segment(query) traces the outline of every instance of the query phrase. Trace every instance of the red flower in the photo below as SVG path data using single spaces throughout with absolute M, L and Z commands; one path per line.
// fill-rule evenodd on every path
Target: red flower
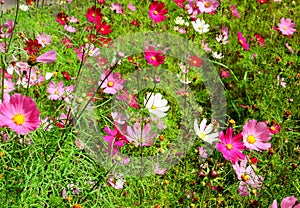
M 61 12 L 57 14 L 56 22 L 57 22 L 61 25 L 66 25 L 67 22 L 69 22 L 69 19 L 68 15 L 67 15 L 63 12 Z
M 27 4 L 30 5 L 31 5 L 36 1 L 34 0 L 27 0 Z
M 192 66 L 197 67 L 201 67 L 203 64 L 203 60 L 197 56 L 195 55 L 192 56 L 191 55 L 188 61 L 191 67 Z
M 69 74 L 67 73 L 69 72 L 64 71 L 62 72 L 61 73 L 66 80 L 70 80 L 71 78 Z
M 132 25 L 137 27 L 141 24 L 136 20 L 132 20 L 131 23 Z
M 250 160 L 251 164 L 255 164 L 261 161 L 255 157 L 252 158 L 250 158 Z
M 100 8 L 96 8 L 95 6 L 90 7 L 92 8 L 88 8 L 88 10 L 86 14 L 86 16 L 89 22 L 95 22 L 93 23 L 99 22 L 103 21 L 102 20 L 103 15 L 101 14 L 101 10 Z
M 268 2 L 268 0 L 258 0 L 258 3 L 263 4 L 269 3 Z
M 108 47 L 108 45 L 111 45 L 111 38 L 99 38 L 99 45 L 101 46 Z
M 256 39 L 260 46 L 263 46 L 265 44 L 264 39 L 260 34 L 255 34 Z
M 27 51 L 28 55 L 35 55 L 39 52 L 42 47 L 42 45 L 38 43 L 38 40 L 37 39 L 31 40 L 33 39 L 29 39 L 26 41 L 26 45 L 28 45 L 23 49 Z
M 111 26 L 109 24 L 108 26 L 106 22 L 103 22 L 98 24 L 95 26 L 97 32 L 101 34 L 102 35 L 106 35 L 112 32 L 111 28 L 110 30 Z

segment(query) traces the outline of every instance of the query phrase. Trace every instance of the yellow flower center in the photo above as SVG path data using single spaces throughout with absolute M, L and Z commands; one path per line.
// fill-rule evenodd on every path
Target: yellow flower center
M 200 26 L 198 26 L 198 30 L 202 30 L 202 27 Z
M 242 44 L 244 44 L 243 40 L 239 40 L 240 44 L 244 45 Z
M 250 177 L 246 174 L 242 174 L 241 177 L 243 181 L 247 181 L 249 178 Z
M 159 14 L 157 13 L 159 12 L 155 10 L 153 13 L 155 15 Z
M 17 114 L 15 114 L 12 119 L 14 123 L 16 123 L 18 125 L 22 125 L 25 121 L 25 116 L 19 113 Z
M 271 126 L 270 129 L 274 131 L 277 129 L 273 126 Z
M 206 8 L 210 7 L 210 2 L 206 2 L 205 5 Z
M 152 56 L 151 59 L 152 61 L 156 61 L 156 57 L 154 56 Z
M 66 20 L 64 19 L 66 18 L 61 18 L 62 21 Z
M 99 30 L 104 31 L 105 31 L 105 29 L 103 27 Z
M 111 87 L 115 86 L 114 85 L 114 83 L 115 82 L 112 81 L 108 82 L 108 86 Z
M 58 90 L 57 91 L 56 89 L 55 94 L 58 94 Z
M 284 25 L 283 30 L 287 30 L 287 27 L 285 26 Z
M 257 141 L 256 140 L 254 136 L 252 135 L 248 136 L 247 139 L 248 143 L 253 144 Z
M 5 86 L 4 85 L 4 89 L 7 89 L 9 87 Z
M 232 149 L 232 144 L 227 144 L 226 146 L 228 150 Z
M 45 43 L 47 41 L 44 39 L 42 39 L 42 42 Z
M 93 12 L 92 17 L 95 17 L 95 13 L 94 14 Z
M 154 105 L 152 105 L 151 109 L 155 110 L 157 107 Z
M 206 135 L 205 133 L 201 133 L 200 136 L 201 139 L 203 139 L 207 136 Z

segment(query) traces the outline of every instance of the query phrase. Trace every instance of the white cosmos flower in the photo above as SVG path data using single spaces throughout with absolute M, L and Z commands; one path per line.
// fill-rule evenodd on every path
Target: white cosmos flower
M 169 110 L 169 106 L 167 106 L 168 102 L 166 99 L 162 99 L 162 95 L 159 93 L 153 94 L 155 93 L 148 93 L 146 97 L 145 99 L 144 97 L 144 103 L 145 107 L 149 110 L 150 113 L 155 115 L 160 118 L 164 117 L 168 114 L 164 113 L 167 112 Z
M 207 33 L 209 31 L 209 27 L 210 25 L 205 23 L 205 21 L 203 20 L 201 20 L 197 18 L 197 20 L 192 22 L 192 24 L 195 30 L 201 34 L 203 33 Z
M 217 59 L 221 59 L 225 56 L 221 53 L 219 54 L 216 52 L 212 52 L 212 56 Z
M 184 25 L 185 23 L 184 19 L 182 17 L 178 16 L 177 18 L 176 16 L 175 23 L 179 25 Z
M 20 10 L 24 11 L 28 11 L 29 9 L 29 7 L 27 5 L 21 4 L 19 7 Z
M 214 124 L 208 124 L 210 125 L 206 126 L 207 121 L 205 117 L 201 122 L 199 128 L 197 120 L 195 118 L 194 125 L 194 129 L 198 137 L 199 137 L 205 141 L 211 144 L 214 142 L 219 140 L 218 137 L 219 132 L 214 132 L 213 125 Z

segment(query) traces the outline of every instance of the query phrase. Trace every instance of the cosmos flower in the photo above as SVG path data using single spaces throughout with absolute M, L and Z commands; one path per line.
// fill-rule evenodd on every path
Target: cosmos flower
M 282 34 L 288 36 L 293 34 L 296 30 L 295 28 L 294 30 L 295 23 L 291 21 L 291 19 L 290 18 L 284 19 L 286 18 L 281 18 L 280 21 L 279 26 L 278 24 L 279 28 L 279 32 L 280 30 Z
M 153 94 L 155 93 L 148 93 L 146 97 L 145 99 L 144 97 L 144 103 L 145 107 L 149 110 L 150 114 L 153 114 L 160 118 L 164 117 L 168 114 L 165 113 L 169 110 L 170 106 L 167 106 L 168 102 L 166 99 L 162 99 L 162 95 L 159 93 Z
M 50 45 L 51 41 L 50 35 L 45 35 L 44 31 L 41 35 L 39 34 L 38 33 L 36 40 L 37 38 L 38 43 L 42 45 L 42 47 L 45 47 L 46 45 Z
M 111 27 L 111 25 L 109 25 L 105 22 L 104 21 L 102 22 L 97 23 L 97 25 L 95 27 L 97 32 L 102 35 L 107 35 L 111 33 L 112 32 Z
M 238 41 L 241 46 L 246 50 L 249 50 L 249 44 L 246 43 L 247 40 L 245 40 L 247 39 L 242 37 L 242 33 L 240 32 L 238 32 Z
M 192 21 L 192 24 L 196 32 L 201 33 L 199 34 L 207 33 L 209 31 L 209 27 L 210 25 L 205 23 L 205 21 L 203 20 L 201 20 L 197 18 L 197 20 L 196 21 Z
M 214 132 L 213 125 L 214 124 L 210 124 L 206 126 L 207 120 L 206 118 L 204 118 L 201 122 L 199 127 L 198 124 L 198 123 L 196 119 L 195 118 L 194 125 L 194 129 L 198 137 L 202 139 L 202 140 L 211 144 L 216 141 L 218 141 L 218 132 Z
M 230 8 L 232 13 L 235 17 L 240 18 L 240 13 L 239 15 L 238 11 L 234 5 L 231 5 Z
M 156 51 L 154 46 L 150 47 L 149 49 L 145 49 L 144 52 L 144 57 L 147 61 L 150 64 L 156 67 L 160 66 L 159 65 L 164 63 L 165 58 L 166 57 L 162 55 L 162 51 L 160 50 Z
M 40 114 L 36 105 L 36 104 L 33 99 L 29 97 L 25 97 L 21 94 L 15 94 L 10 98 L 9 102 L 3 102 L 0 106 L 0 126 L 3 127 L 7 126 L 8 127 L 13 130 L 18 134 L 22 134 L 24 135 L 34 130 L 39 127 L 40 123 L 39 114 L 40 116 Z
M 215 12 L 220 4 L 218 1 L 214 0 L 201 0 L 203 1 L 198 1 L 197 6 L 198 6 L 200 11 L 203 13 L 211 13 Z
M 244 160 L 246 155 L 242 154 L 242 150 L 246 149 L 242 141 L 242 135 L 240 134 L 235 135 L 234 137 L 232 136 L 233 132 L 233 130 L 232 128 L 228 128 L 225 135 L 223 132 L 220 132 L 220 139 L 222 143 L 217 143 L 216 146 L 217 150 L 222 153 L 225 159 L 230 161 L 235 162 L 239 160 Z
M 104 131 L 108 134 L 103 137 L 104 141 L 108 142 L 109 144 L 109 146 L 122 147 L 124 146 L 124 143 L 128 143 L 129 140 L 128 140 L 126 136 L 121 133 L 119 129 L 115 126 L 114 125 L 114 129 L 109 129 L 106 125 L 104 128 Z
M 99 85 L 103 82 L 101 86 L 101 88 L 105 89 L 103 91 L 103 92 L 109 94 L 115 94 L 120 90 L 123 88 L 123 84 L 125 80 L 123 79 L 119 73 L 115 72 L 108 75 L 109 71 L 107 71 L 102 74 L 101 75 L 101 81 L 99 81 Z M 108 76 L 108 77 L 105 76 L 109 75 Z
M 164 3 L 160 2 L 160 3 L 156 1 L 154 1 L 150 4 L 148 12 L 150 18 L 156 22 L 157 23 L 158 23 L 166 19 L 165 13 L 166 14 L 168 13 L 168 9 L 166 9 Z
M 271 146 L 271 144 L 269 143 L 264 143 L 267 141 L 271 139 L 271 135 L 268 130 L 267 127 L 267 125 L 263 122 L 258 122 L 255 120 L 250 120 L 244 125 L 242 133 L 244 145 L 251 150 L 253 150 L 260 151 L 269 149 Z
M 156 132 L 151 132 L 151 127 L 149 123 L 148 123 L 142 127 L 141 126 L 139 122 L 135 122 L 137 123 L 134 123 L 133 128 L 131 126 L 127 126 L 127 138 L 129 142 L 133 142 L 136 147 L 141 146 L 152 146 L 152 144 L 156 141 L 152 139 L 156 136 Z
M 86 17 L 90 23 L 91 22 L 95 23 L 97 22 L 101 22 L 102 20 L 103 15 L 101 14 L 101 10 L 100 8 L 96 8 L 95 6 L 90 7 L 92 8 L 88 8 L 88 10 L 86 14 Z
M 297 200 L 297 198 L 293 196 L 288 196 L 290 197 L 286 197 L 282 199 L 280 206 L 282 208 L 300 208 L 300 204 L 299 202 L 296 206 Z M 278 208 L 277 201 L 276 199 L 275 199 L 270 207 L 271 208 Z

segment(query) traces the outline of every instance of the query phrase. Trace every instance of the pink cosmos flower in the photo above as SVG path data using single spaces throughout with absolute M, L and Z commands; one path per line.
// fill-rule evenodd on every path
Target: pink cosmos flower
M 264 121 L 264 122 L 267 126 L 268 130 L 270 134 L 275 134 L 279 133 L 280 129 L 280 125 L 276 124 L 275 122 L 273 125 L 271 121 L 271 126 L 268 126 L 267 121 Z
M 207 42 L 206 44 L 204 39 L 203 39 L 202 38 L 201 45 L 203 48 L 205 52 L 209 52 L 213 49 L 209 48 L 209 46 Z
M 244 145 L 251 150 L 253 150 L 260 151 L 269 149 L 271 146 L 271 144 L 269 143 L 265 143 L 265 141 L 267 141 L 271 139 L 271 135 L 268 130 L 267 127 L 267 125 L 263 122 L 258 122 L 255 120 L 250 120 L 244 125 L 242 133 Z
M 71 40 L 67 38 L 62 38 L 62 42 L 66 47 L 67 48 L 71 48 L 73 45 Z
M 198 148 L 198 154 L 199 154 L 201 158 L 206 159 L 208 156 L 207 150 L 204 148 L 200 146 Z
M 48 99 L 53 100 L 62 100 L 62 98 L 64 98 L 65 91 L 64 87 L 64 83 L 65 82 L 61 81 L 56 85 L 54 81 L 50 81 L 48 86 L 47 91 L 50 95 L 49 94 Z
M 156 132 L 154 132 L 150 133 L 151 129 L 151 127 L 149 123 L 148 123 L 142 128 L 139 122 L 135 122 L 137 123 L 134 123 L 133 128 L 131 126 L 127 126 L 127 137 L 129 142 L 134 142 L 134 144 L 136 147 L 141 146 L 151 146 L 155 141 L 156 140 L 151 140 L 156 136 Z
M 245 149 L 245 147 L 243 143 L 241 142 L 242 136 L 241 134 L 238 134 L 233 137 L 232 138 L 233 129 L 231 128 L 227 128 L 225 136 L 223 132 L 222 133 L 221 131 L 219 136 L 222 143 L 219 143 L 219 141 L 216 145 L 217 150 L 222 153 L 225 159 L 230 161 L 235 162 L 239 160 L 243 160 L 245 159 L 245 155 L 240 152 Z
M 188 14 L 192 17 L 197 18 L 195 17 L 199 14 L 201 14 L 201 12 L 198 6 L 197 5 L 199 1 L 200 0 L 188 0 L 187 4 L 186 4 L 185 8 Z
M 5 42 L 2 42 L 0 45 L 0 53 L 5 52 L 5 45 L 6 47 Z
M 105 125 L 104 130 L 108 135 L 107 135 L 103 137 L 104 141 L 108 142 L 109 144 L 109 146 L 122 147 L 124 146 L 124 143 L 128 143 L 128 140 L 126 136 L 121 133 L 119 129 L 115 126 L 114 125 L 114 129 L 110 129 L 106 126 Z
M 52 50 L 49 51 L 43 54 L 36 58 L 36 62 L 47 63 L 51 63 L 56 61 L 56 51 Z
M 109 71 L 104 72 L 106 73 L 101 74 L 101 80 L 98 84 L 100 85 L 102 81 L 103 81 L 102 85 L 100 87 L 104 89 L 103 92 L 109 94 L 115 94 L 120 90 L 123 88 L 123 84 L 125 80 L 123 78 L 122 79 L 120 74 L 116 72 L 112 73 L 106 78 L 106 77 L 109 72 Z
M 286 18 L 281 18 L 280 22 L 278 26 L 279 26 L 279 30 L 280 30 L 282 34 L 288 36 L 293 34 L 296 30 L 295 28 L 294 30 L 295 23 L 291 21 L 291 19 L 290 18 L 284 19 Z
M 79 23 L 79 20 L 73 16 L 70 18 L 70 22 L 73 23 Z
M 24 135 L 34 130 L 39 127 L 40 123 L 39 116 L 40 115 L 37 107 L 36 104 L 32 98 L 28 97 L 23 97 L 23 95 L 19 94 L 15 94 L 10 98 L 9 102 L 3 102 L 0 106 L 0 126 L 3 127 L 7 126 L 8 127 L 13 130 L 18 134 L 22 134 Z
M 12 20 L 8 20 L 7 22 L 3 23 L 3 26 L 0 25 L 0 38 L 8 38 L 10 37 L 12 32 L 14 28 L 14 21 Z
M 119 189 L 123 188 L 123 186 L 125 182 L 125 180 L 124 180 L 122 175 L 121 174 L 117 175 L 118 174 L 113 174 L 113 176 L 110 176 L 107 180 L 108 185 L 113 187 L 114 188 L 118 190 Z
M 238 41 L 241 46 L 246 50 L 249 50 L 249 44 L 246 43 L 246 38 L 244 38 L 242 37 L 242 33 L 240 32 L 238 32 Z
M 202 12 L 200 13 L 212 13 L 216 11 L 220 3 L 218 1 L 214 0 L 202 0 L 197 3 L 197 7 L 198 6 L 200 11 Z
M 294 54 L 294 51 L 292 47 L 288 45 L 290 44 L 286 43 L 285 45 L 287 48 L 291 53 L 292 54 Z
M 122 4 L 120 4 L 117 2 L 113 3 L 112 3 L 110 8 L 113 12 L 114 11 L 119 14 L 125 14 L 125 12 L 122 6 Z
M 229 73 L 231 72 L 225 69 L 224 68 L 221 72 L 221 77 L 224 78 L 230 77 L 231 74 Z
M 234 5 L 231 5 L 230 8 L 232 13 L 235 17 L 240 18 L 240 13 L 239 15 L 238 11 Z
M 41 47 L 45 47 L 46 45 L 50 45 L 51 41 L 50 35 L 45 35 L 44 31 L 41 35 L 39 34 L 38 34 L 36 39 L 39 41 L 37 42 L 43 46 Z
M 157 162 L 154 169 L 155 174 L 160 175 L 164 175 L 166 173 L 167 169 L 168 168 L 161 168 L 159 167 L 159 163 Z
M 164 3 L 160 2 L 159 4 L 157 1 L 155 1 L 151 3 L 149 7 L 148 13 L 151 19 L 155 21 L 157 23 L 158 23 L 166 19 L 165 13 L 166 14 L 168 13 L 168 9 L 166 9 Z
M 136 7 L 132 4 L 130 2 L 128 5 L 128 9 L 130 9 L 132 11 L 136 11 Z
M 300 203 L 299 203 L 296 205 L 295 205 L 297 201 L 297 200 L 298 199 L 293 196 L 288 196 L 290 197 L 285 197 L 282 201 L 280 205 L 281 208 L 300 208 Z M 270 207 L 271 208 L 276 208 L 278 207 L 277 202 L 277 200 L 275 199 Z
M 162 55 L 162 51 L 160 50 L 156 51 L 154 47 L 152 47 L 154 46 L 150 47 L 150 49 L 146 49 L 144 52 L 144 57 L 147 61 L 150 64 L 156 67 L 160 66 L 159 65 L 164 63 L 165 58 L 166 57 Z
M 65 25 L 64 28 L 67 32 L 74 33 L 76 32 L 76 30 L 73 26 L 69 25 Z
M 13 91 L 14 89 L 15 91 L 15 86 L 14 88 L 15 85 L 12 81 L 11 79 L 4 79 L 4 84 L 3 89 L 4 87 L 4 93 L 8 94 L 9 93 Z

